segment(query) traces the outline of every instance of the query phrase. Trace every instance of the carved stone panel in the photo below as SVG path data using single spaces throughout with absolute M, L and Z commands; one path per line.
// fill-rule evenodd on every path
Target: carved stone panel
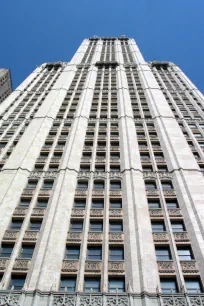
M 97 296 L 89 295 L 87 296 L 80 296 L 80 299 L 79 306 L 101 306 L 102 304 L 102 298 L 101 296 Z
M 44 216 L 44 215 L 46 211 L 46 209 L 44 208 L 34 208 L 32 212 L 32 216 Z
M 88 241 L 95 242 L 102 242 L 103 238 L 103 233 L 99 232 L 89 232 L 88 237 Z
M 23 240 L 30 241 L 36 241 L 38 239 L 39 235 L 39 231 L 26 231 L 24 236 L 23 239 Z
M 125 271 L 125 263 L 122 261 L 109 261 L 108 266 L 108 268 L 109 272 L 120 273 L 124 273 Z
M 25 216 L 27 213 L 28 209 L 26 208 L 16 208 L 13 215 L 16 216 Z
M 176 232 L 178 233 L 174 233 L 174 238 L 176 242 L 184 242 L 189 241 L 188 233 L 186 232 Z
M 82 233 L 80 232 L 69 232 L 67 235 L 67 240 L 70 241 L 76 242 L 80 242 L 82 238 Z
M 91 209 L 90 212 L 90 216 L 93 217 L 103 217 L 103 209 Z
M 150 217 L 163 217 L 163 210 L 161 209 L 150 209 L 149 211 Z
M 122 233 L 109 233 L 109 241 L 114 242 L 123 242 L 124 240 L 124 234 Z
M 192 260 L 190 261 L 181 261 L 180 263 L 183 273 L 188 274 L 194 274 L 199 272 L 199 270 L 196 262 Z
M 75 306 L 76 302 L 76 296 L 68 295 L 61 295 L 59 296 L 54 296 L 53 304 L 51 305 L 56 306 Z
M 3 240 L 16 240 L 18 236 L 19 232 L 17 231 L 11 231 L 7 230 L 4 235 L 3 238 Z
M 8 259 L 4 258 L 1 258 L 0 261 L 0 271 L 5 270 L 8 262 Z
M 174 273 L 175 271 L 174 262 L 172 261 L 158 261 L 158 269 L 160 273 Z
M 90 272 L 100 272 L 101 270 L 102 263 L 99 261 L 86 261 L 85 267 L 85 271 Z
M 117 295 L 115 296 L 107 296 L 106 301 L 106 306 L 128 306 L 128 298 L 127 296 Z
M 0 305 L 11 306 L 17 306 L 19 305 L 19 301 L 20 295 L 6 294 L 0 294 Z
M 77 272 L 79 267 L 79 263 L 78 261 L 64 260 L 63 262 L 62 271 L 65 272 Z
M 110 209 L 109 212 L 109 216 L 112 217 L 122 217 L 123 215 L 122 213 L 122 209 Z
M 85 211 L 84 209 L 72 209 L 72 217 L 84 217 Z
M 168 242 L 169 240 L 168 233 L 164 232 L 160 232 L 156 233 L 153 233 L 153 238 L 155 242 Z
M 13 270 L 23 271 L 27 271 L 29 268 L 29 267 L 31 260 L 29 259 L 16 259 L 15 264 L 14 262 Z

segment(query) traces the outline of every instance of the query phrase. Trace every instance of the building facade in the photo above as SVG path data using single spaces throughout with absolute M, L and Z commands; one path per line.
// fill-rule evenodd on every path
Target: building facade
M 10 71 L 9 69 L 1 69 L 0 67 L 0 103 L 1 103 L 10 95 L 12 91 L 12 87 Z
M 146 62 L 133 39 L 122 37 L 94 38 L 84 40 L 70 62 L 47 63 L 40 66 L 0 105 L 1 134 L 0 145 L 0 240 L 1 244 L 0 261 L 0 305 L 41 306 L 100 306 L 157 305 L 204 306 L 203 286 L 204 282 L 204 134 L 204 97 L 177 65 L 169 62 Z

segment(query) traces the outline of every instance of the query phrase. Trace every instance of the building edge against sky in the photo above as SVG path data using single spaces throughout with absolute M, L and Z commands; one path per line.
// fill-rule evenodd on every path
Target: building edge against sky
M 94 37 L 84 40 L 70 62 L 45 63 L 37 68 L 0 106 L 1 133 L 0 150 L 0 239 L 1 243 L 0 262 L 0 304 L 49 306 L 102 304 L 126 306 L 130 304 L 187 305 L 204 305 L 203 287 L 204 277 L 204 174 L 204 97 L 177 65 L 167 62 L 145 62 L 134 40 L 122 36 L 105 38 Z
M 0 103 L 8 97 L 12 91 L 12 86 L 10 70 L 8 69 L 6 69 L 0 68 Z

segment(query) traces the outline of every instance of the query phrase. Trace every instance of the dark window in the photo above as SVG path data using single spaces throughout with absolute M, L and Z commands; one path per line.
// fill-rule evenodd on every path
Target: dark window
M 110 165 L 110 171 L 115 172 L 120 172 L 120 166 L 114 166 Z
M 157 189 L 156 184 L 155 182 L 149 181 L 147 182 L 146 180 L 145 184 L 146 190 L 156 190 Z
M 72 221 L 70 227 L 70 231 L 73 232 L 82 232 L 83 226 L 83 222 Z
M 88 188 L 88 181 L 78 181 L 77 185 L 77 189 L 83 190 L 87 190 Z
M 22 245 L 22 249 L 21 251 L 20 258 L 32 258 L 35 246 L 33 245 Z
M 102 232 L 103 230 L 103 222 L 97 221 L 96 222 L 92 221 L 90 223 L 90 232 Z
M 184 261 L 188 261 L 193 259 L 193 256 L 192 251 L 190 247 L 186 246 L 187 247 L 177 247 L 177 251 L 179 259 L 179 260 Z
M 27 186 L 27 188 L 34 189 L 36 188 L 38 181 L 36 180 L 29 180 Z
M 122 292 L 125 292 L 125 282 L 124 278 L 115 278 L 111 277 L 110 279 L 109 277 L 109 292 L 120 292 L 118 293 Z
M 26 277 L 22 275 L 21 276 L 19 275 L 12 275 L 9 289 L 11 289 L 13 287 L 14 290 L 21 290 L 23 288 L 25 281 L 25 279 Z
M 86 206 L 86 199 L 75 199 L 74 202 L 74 208 L 85 208 Z
M 182 222 L 172 221 L 171 224 L 173 233 L 174 232 L 184 232 L 185 230 L 184 223 Z
M 72 277 L 65 277 L 61 278 L 60 292 L 61 291 L 75 292 L 76 286 L 76 278 Z
M 42 188 L 48 189 L 52 189 L 54 182 L 53 180 L 44 180 Z
M 162 293 L 167 294 L 172 293 L 176 293 L 177 291 L 177 284 L 175 279 L 168 278 L 166 279 L 164 278 L 160 280 Z
M 24 198 L 20 199 L 20 201 L 19 206 L 22 207 L 29 207 L 31 200 L 32 199 L 25 199 Z
M 168 170 L 167 166 L 156 166 L 158 167 L 158 171 L 167 172 Z
M 110 199 L 110 208 L 113 209 L 121 209 L 122 207 L 122 199 Z
M 199 279 L 186 279 L 185 282 L 186 288 L 188 293 L 192 294 L 201 293 L 203 291 L 202 288 L 201 283 Z
M 119 181 L 111 181 L 110 184 L 110 189 L 113 190 L 120 190 L 121 188 L 121 182 Z
M 123 247 L 110 247 L 109 252 L 109 260 L 117 261 L 124 260 L 124 251 Z
M 92 208 L 98 208 L 103 209 L 104 207 L 104 200 L 102 199 L 93 199 L 92 202 Z
M 109 224 L 110 228 L 110 232 L 122 232 L 123 230 L 123 223 L 121 222 L 110 222 Z
M 168 199 L 166 200 L 167 208 L 170 209 L 178 208 L 178 203 L 176 199 Z
M 158 261 L 162 261 L 171 260 L 171 255 L 169 247 L 156 247 L 156 256 Z
M 172 190 L 173 188 L 173 186 L 171 182 L 161 182 L 162 188 L 164 190 Z
M 165 226 L 163 222 L 152 222 L 152 231 L 155 232 L 164 232 L 165 230 Z
M 105 185 L 104 181 L 94 181 L 94 190 L 103 190 Z
M 85 284 L 84 291 L 87 292 L 100 292 L 100 278 L 94 277 L 86 277 L 85 280 Z
M 95 166 L 95 171 L 100 172 L 105 172 L 105 166 Z
M 37 199 L 36 206 L 36 207 L 41 208 L 46 208 L 48 204 L 48 199 Z
M 10 230 L 15 230 L 16 231 L 20 230 L 23 222 L 23 220 L 12 220 L 11 224 L 10 225 Z
M 30 231 L 34 230 L 32 231 L 40 231 L 41 226 L 42 222 L 43 221 L 34 220 L 36 221 L 31 220 L 30 223 L 28 230 Z
M 72 260 L 79 260 L 80 252 L 80 246 L 66 246 L 65 259 Z
M 162 207 L 160 205 L 160 201 L 156 199 L 148 199 L 148 205 L 150 209 L 156 209 Z
M 88 260 L 102 260 L 102 247 L 98 246 L 94 247 L 89 246 L 88 248 L 87 257 Z
M 10 257 L 11 254 L 13 250 L 14 245 L 12 244 L 5 244 L 3 243 L 0 249 L 0 257 Z
M 87 172 L 91 171 L 90 170 L 90 166 L 82 165 L 80 165 L 80 171 Z

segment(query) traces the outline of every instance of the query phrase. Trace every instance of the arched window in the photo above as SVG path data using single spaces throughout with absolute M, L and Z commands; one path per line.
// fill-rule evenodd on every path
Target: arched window
M 105 186 L 105 184 L 104 180 L 95 180 L 94 183 L 94 190 L 103 190 Z

